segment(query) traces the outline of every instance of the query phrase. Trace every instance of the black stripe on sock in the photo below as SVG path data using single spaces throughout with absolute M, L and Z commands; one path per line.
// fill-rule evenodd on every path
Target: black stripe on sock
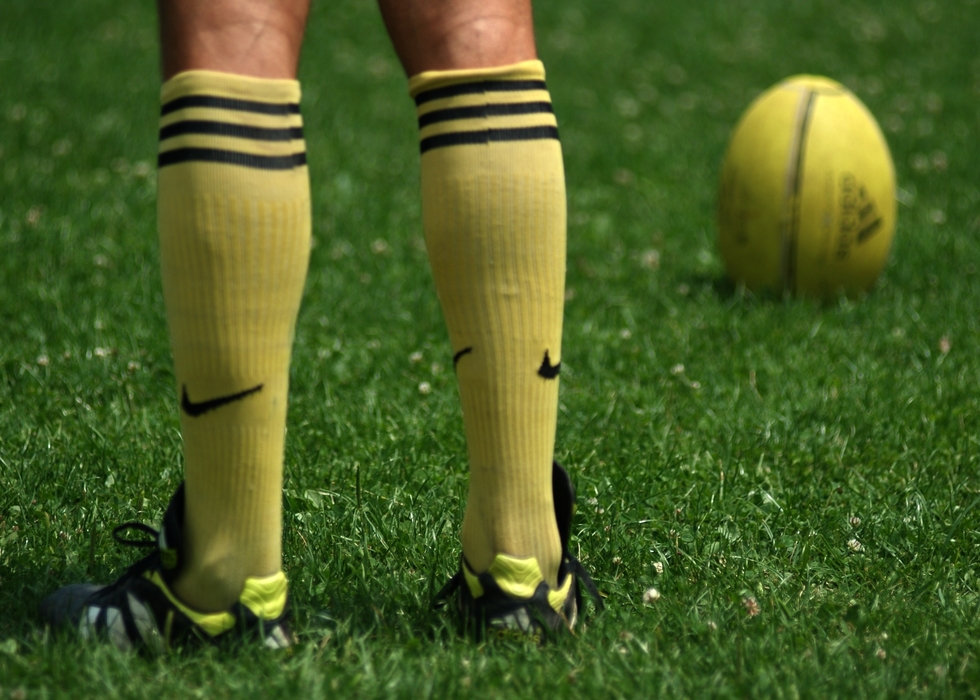
M 449 146 L 480 144 L 486 144 L 492 142 L 540 140 L 545 139 L 559 139 L 558 128 L 550 126 L 540 126 L 505 129 L 490 129 L 477 131 L 455 132 L 437 135 L 422 139 L 420 143 L 420 152 L 424 153 L 432 149 Z
M 271 103 L 204 95 L 191 95 L 172 100 L 162 105 L 161 110 L 161 116 L 186 108 L 197 107 L 223 109 L 271 115 L 285 115 L 300 114 L 298 103 Z
M 256 169 L 271 170 L 286 170 L 306 165 L 306 152 L 298 153 L 282 156 L 263 156 L 240 152 L 206 148 L 180 148 L 160 153 L 158 157 L 158 169 L 166 166 L 190 161 L 219 163 L 242 166 Z
M 431 124 L 452 120 L 479 118 L 486 118 L 492 116 L 505 116 L 541 113 L 554 113 L 550 102 L 526 102 L 524 103 L 515 103 L 493 104 L 465 107 L 450 108 L 431 112 L 419 116 L 418 121 L 420 129 Z
M 303 127 L 293 127 L 276 129 L 247 126 L 214 121 L 194 120 L 185 120 L 161 128 L 159 136 L 161 141 L 177 136 L 189 134 L 215 135 L 241 138 L 262 141 L 286 141 L 303 139 Z
M 437 88 L 420 93 L 414 98 L 417 106 L 433 100 L 462 95 L 489 92 L 501 92 L 539 90 L 546 90 L 546 83 L 542 80 L 531 80 L 505 81 L 483 81 L 453 85 Z

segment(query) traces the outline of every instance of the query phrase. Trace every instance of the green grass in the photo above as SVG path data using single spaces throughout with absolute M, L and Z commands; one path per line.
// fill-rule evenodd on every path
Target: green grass
M 420 239 L 416 126 L 403 78 L 372 4 L 340 0 L 315 6 L 302 66 L 316 243 L 297 333 L 286 461 L 285 553 L 302 645 L 291 655 L 212 651 L 152 661 L 53 637 L 38 626 L 39 599 L 63 582 L 113 578 L 133 557 L 110 542 L 111 527 L 130 518 L 155 522 L 181 476 L 178 424 L 157 260 L 154 196 L 158 73 L 153 10 L 149 3 L 4 0 L 0 30 L 0 528 L 0 698 L 201 696 L 394 697 L 739 696 L 809 697 L 976 696 L 980 691 L 980 389 L 980 193 L 976 164 L 980 159 L 980 2 L 745 0 L 727 3 L 538 2 L 538 37 L 562 131 L 569 191 L 569 286 L 557 455 L 580 488 L 575 545 L 606 596 L 608 610 L 569 639 L 542 650 L 461 641 L 427 602 L 454 566 L 466 478 L 465 454 L 449 348 Z M 797 71 L 828 74 L 850 85 L 880 119 L 894 154 L 902 200 L 893 257 L 873 295 L 826 305 L 745 295 L 725 284 L 715 242 L 714 203 L 719 164 L 731 126 L 757 92 Z M 662 594 L 654 605 L 641 598 L 652 585 Z

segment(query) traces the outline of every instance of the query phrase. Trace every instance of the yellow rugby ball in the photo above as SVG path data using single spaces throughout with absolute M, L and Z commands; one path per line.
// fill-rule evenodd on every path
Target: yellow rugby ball
M 824 77 L 801 75 L 786 79 L 759 96 L 744 113 L 733 132 L 722 167 L 718 210 L 720 251 L 730 278 L 754 291 L 770 290 L 826 299 L 842 292 L 851 297 L 871 289 L 887 260 L 896 225 L 895 172 L 889 149 L 877 122 L 860 100 L 839 83 Z

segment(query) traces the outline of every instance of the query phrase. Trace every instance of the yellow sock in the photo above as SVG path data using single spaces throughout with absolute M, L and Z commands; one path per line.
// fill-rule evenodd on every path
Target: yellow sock
M 548 583 L 555 587 L 561 550 L 554 512 L 551 481 L 556 419 L 564 294 L 566 217 L 563 163 L 556 124 L 541 62 L 531 61 L 490 69 L 426 72 L 411 78 L 409 87 L 419 111 L 424 230 L 430 261 L 454 353 L 470 461 L 470 489 L 462 531 L 463 553 L 475 573 L 488 570 L 496 554 L 536 558 Z
M 299 104 L 300 90 L 297 81 L 260 79 L 206 71 L 189 71 L 173 77 L 162 88 L 158 208 L 163 284 L 175 366 L 186 470 L 185 566 L 173 589 L 188 605 L 202 611 L 226 609 L 238 598 L 246 578 L 272 575 L 281 569 L 281 481 L 291 345 L 308 263 L 310 243 L 310 196 Z

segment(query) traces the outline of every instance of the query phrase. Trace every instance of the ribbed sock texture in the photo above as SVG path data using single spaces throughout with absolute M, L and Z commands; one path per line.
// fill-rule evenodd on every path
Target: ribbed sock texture
M 310 240 L 310 196 L 299 107 L 300 89 L 296 81 L 259 79 L 206 71 L 189 71 L 173 77 L 162 88 L 158 210 L 163 284 L 176 373 L 186 472 L 186 566 L 174 589 L 190 606 L 203 610 L 226 608 L 236 600 L 247 577 L 269 575 L 281 569 L 281 484 L 290 356 L 295 325 L 308 263 Z
M 529 61 L 493 69 L 426 72 L 411 78 L 409 87 L 419 111 L 424 230 L 429 256 L 454 355 L 470 461 L 470 489 L 462 532 L 463 554 L 475 572 L 487 571 L 496 554 L 537 558 L 547 581 L 555 587 L 561 552 L 551 491 L 564 296 L 566 216 L 564 174 L 558 133 L 540 61 Z

